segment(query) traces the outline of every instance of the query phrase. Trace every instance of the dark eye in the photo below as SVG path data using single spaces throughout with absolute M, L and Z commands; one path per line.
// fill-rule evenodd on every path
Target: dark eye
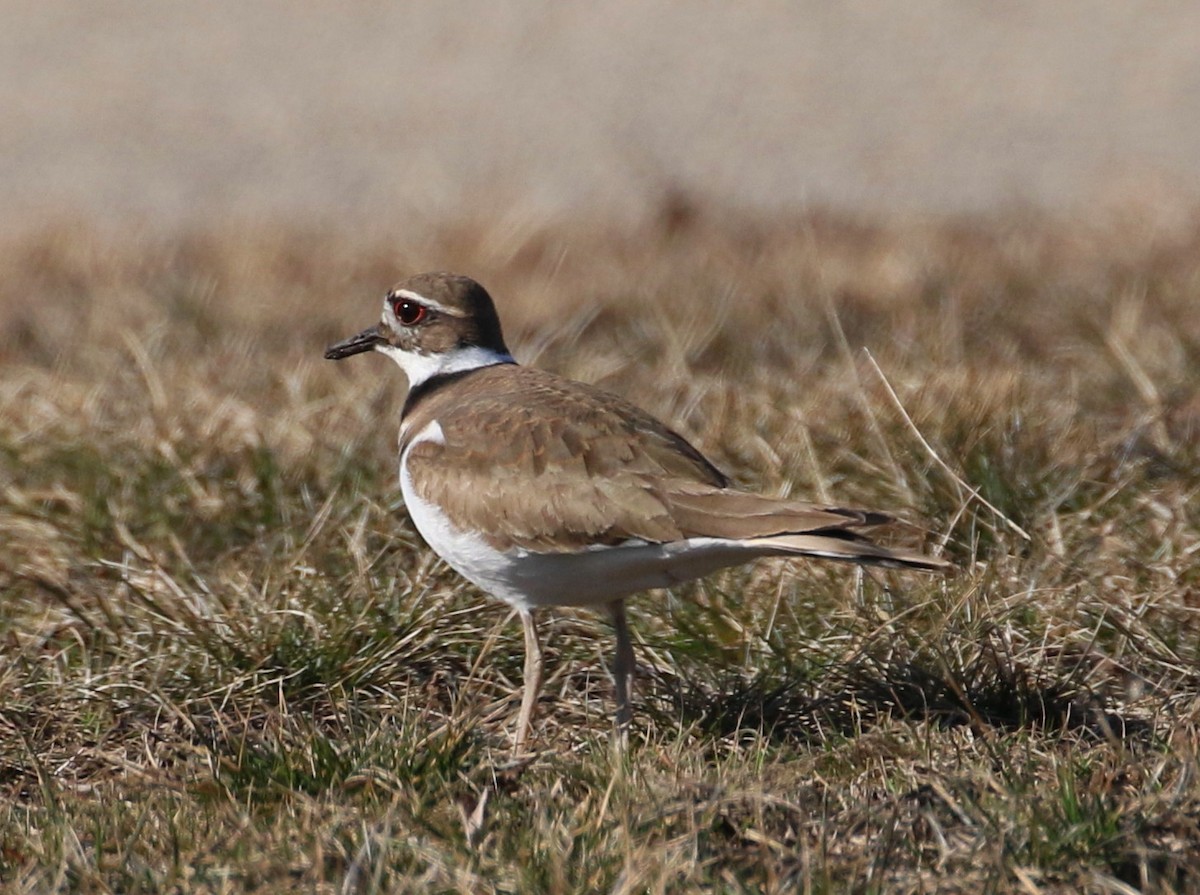
M 420 303 L 407 299 L 397 299 L 393 305 L 394 313 L 400 323 L 405 326 L 414 326 L 424 320 L 429 310 Z

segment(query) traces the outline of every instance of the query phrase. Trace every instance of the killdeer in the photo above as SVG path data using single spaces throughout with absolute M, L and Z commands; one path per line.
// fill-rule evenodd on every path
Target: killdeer
M 667 587 L 764 556 L 799 556 L 931 571 L 949 565 L 940 559 L 874 544 L 859 530 L 891 521 L 885 514 L 764 497 L 731 488 L 727 477 L 680 435 L 631 403 L 599 389 L 516 363 L 506 345 L 493 301 L 483 286 L 466 276 L 430 272 L 405 280 L 385 294 L 380 323 L 326 349 L 325 358 L 338 360 L 375 349 L 393 359 L 405 373 L 410 386 L 399 423 L 400 486 L 407 509 L 421 537 L 457 572 L 489 594 L 512 605 L 522 620 L 525 643 L 524 688 L 514 741 L 517 753 L 527 744 L 542 677 L 542 655 L 535 613 L 549 606 L 605 607 L 616 629 L 614 668 L 618 731 L 623 738 L 631 718 L 630 692 L 634 660 L 623 598 L 642 590 Z

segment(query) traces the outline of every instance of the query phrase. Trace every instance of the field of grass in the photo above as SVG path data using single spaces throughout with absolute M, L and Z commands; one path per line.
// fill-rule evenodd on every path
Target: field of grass
M 635 232 L 585 224 L 466 224 L 412 241 L 331 231 L 240 228 L 176 235 L 54 226 L 0 242 L 0 885 L 10 892 L 767 892 L 802 891 L 1181 892 L 1200 886 L 1200 226 L 1158 233 L 1134 217 L 1073 223 L 1022 213 L 968 220 L 866 221 L 820 213 L 762 220 L 676 202 Z M 612 749 L 611 631 L 591 613 L 558 611 L 548 623 L 548 674 L 531 762 L 509 759 L 522 657 L 520 625 L 439 563 L 416 537 L 399 500 L 394 449 L 404 379 L 382 356 L 326 363 L 324 346 L 375 321 L 383 290 L 403 274 L 444 267 L 477 276 L 495 295 L 518 359 L 615 390 L 676 424 L 743 486 L 897 512 L 896 541 L 946 555 L 958 571 L 944 578 L 796 562 L 763 562 L 630 604 L 639 665 L 634 732 L 626 755 Z

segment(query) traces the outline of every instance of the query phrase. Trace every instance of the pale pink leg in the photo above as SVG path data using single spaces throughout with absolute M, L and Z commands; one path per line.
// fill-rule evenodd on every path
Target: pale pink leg
M 623 745 L 627 742 L 629 726 L 632 720 L 631 687 L 635 664 L 633 649 L 626 618 L 624 600 L 617 600 L 608 604 L 608 609 L 612 619 L 616 636 L 616 651 L 612 671 L 614 679 L 617 708 L 616 720 L 619 741 Z
M 540 690 L 543 668 L 543 657 L 535 619 L 530 610 L 518 610 L 524 628 L 525 648 L 525 660 L 522 703 L 518 719 L 514 747 L 514 753 L 521 753 L 530 735 L 533 715 Z

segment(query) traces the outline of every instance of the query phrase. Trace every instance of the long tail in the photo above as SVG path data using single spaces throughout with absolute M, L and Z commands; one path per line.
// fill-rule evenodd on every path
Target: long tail
M 764 554 L 805 556 L 888 567 L 935 571 L 949 568 L 951 563 L 908 550 L 877 545 L 859 530 L 888 524 L 892 518 L 883 513 L 853 509 L 820 506 L 800 501 L 775 499 L 731 489 L 697 487 L 690 483 L 664 493 L 665 501 L 672 518 L 685 535 L 725 538 L 763 549 Z
M 859 535 L 847 531 L 828 534 L 788 534 L 748 539 L 744 543 L 764 548 L 768 554 L 803 556 L 891 568 L 902 568 L 933 572 L 952 568 L 949 562 L 906 549 L 886 547 L 874 543 Z

